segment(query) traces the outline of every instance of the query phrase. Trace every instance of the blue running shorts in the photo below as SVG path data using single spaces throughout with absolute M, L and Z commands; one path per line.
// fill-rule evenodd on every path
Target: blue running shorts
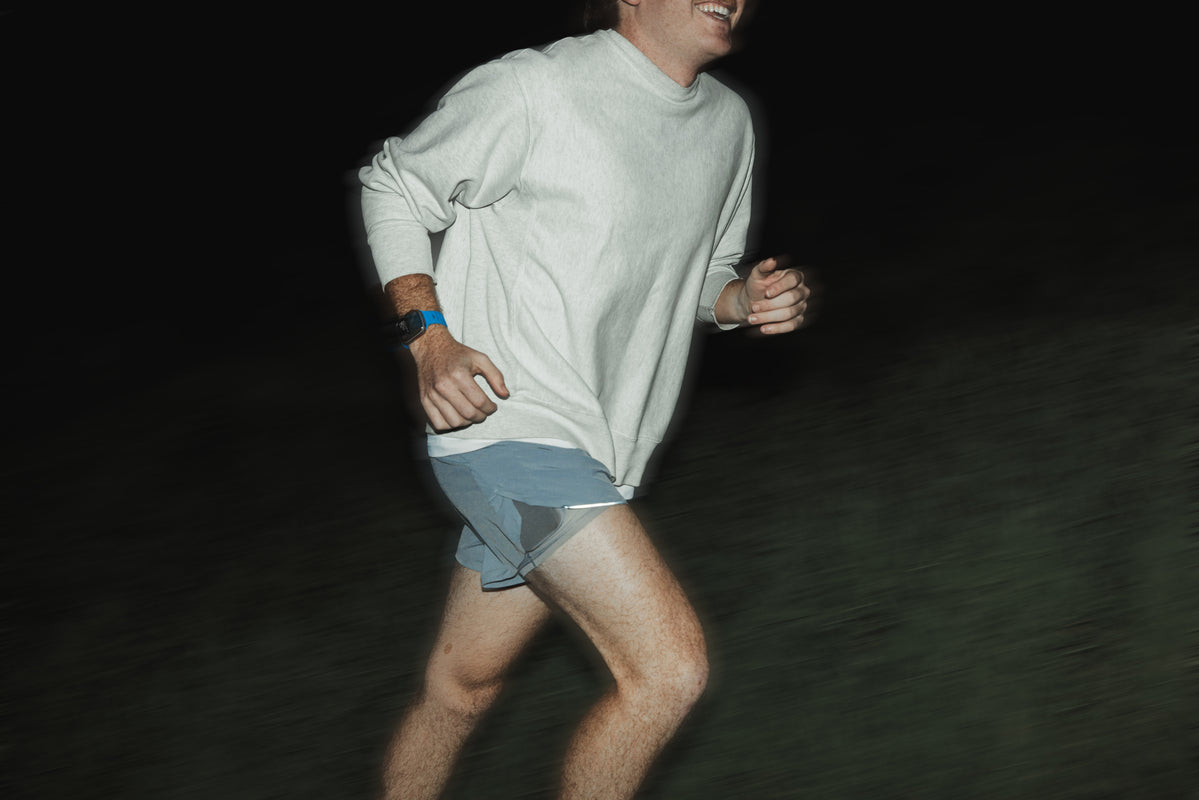
M 500 589 L 525 584 L 524 576 L 608 507 L 626 502 L 603 465 L 581 450 L 517 441 L 503 441 L 473 451 L 429 459 L 437 482 L 465 523 L 455 556 L 459 564 L 480 573 L 483 589 Z

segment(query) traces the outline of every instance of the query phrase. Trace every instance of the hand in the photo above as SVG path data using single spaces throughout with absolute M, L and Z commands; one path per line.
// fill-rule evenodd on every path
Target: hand
M 495 394 L 506 399 L 509 393 L 501 373 L 487 356 L 458 342 L 441 326 L 431 326 L 428 330 L 409 346 L 416 363 L 420 402 L 433 428 L 440 431 L 463 427 L 483 421 L 498 408 L 475 380 L 475 376 L 483 376 Z
M 752 326 L 756 326 L 762 334 L 769 335 L 791 332 L 802 326 L 811 290 L 804 283 L 804 274 L 797 269 L 783 268 L 783 258 L 771 257 L 758 262 L 746 277 L 742 287 L 743 296 L 742 303 L 747 313 L 747 322 Z

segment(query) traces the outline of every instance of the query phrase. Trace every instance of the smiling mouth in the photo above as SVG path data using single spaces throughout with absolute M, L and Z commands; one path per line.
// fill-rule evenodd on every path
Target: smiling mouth
M 730 19 L 733 9 L 729 6 L 717 3 L 701 3 L 697 5 L 697 9 L 705 15 L 713 19 L 723 22 L 728 23 Z

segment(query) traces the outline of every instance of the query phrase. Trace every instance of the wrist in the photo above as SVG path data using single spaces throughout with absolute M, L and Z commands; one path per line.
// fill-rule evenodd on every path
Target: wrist
M 721 293 L 714 309 L 716 322 L 727 325 L 744 325 L 748 324 L 751 302 L 748 296 L 745 279 L 738 278 L 729 282 Z
M 412 341 L 406 348 L 414 357 L 419 358 L 429 351 L 438 349 L 454 341 L 444 324 L 435 324 L 429 326 L 420 336 Z
M 396 329 L 401 345 L 406 348 L 413 342 L 435 326 L 445 327 L 446 322 L 442 312 L 435 310 L 412 310 L 403 314 L 396 322 Z

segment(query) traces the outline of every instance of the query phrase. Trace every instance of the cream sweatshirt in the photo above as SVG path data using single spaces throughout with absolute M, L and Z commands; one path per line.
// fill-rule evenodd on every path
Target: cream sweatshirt
M 607 466 L 617 483 L 636 487 L 676 408 L 696 320 L 714 323 L 714 303 L 743 257 L 749 220 L 754 141 L 749 111 L 740 96 L 705 73 L 689 87 L 679 86 L 619 33 L 608 30 L 510 54 L 468 72 L 408 136 L 391 138 L 360 176 L 366 237 L 382 284 L 404 274 L 431 274 L 452 336 L 489 356 L 503 374 L 511 394 L 485 422 L 440 435 L 462 439 L 556 439 L 576 445 Z M 446 232 L 434 267 L 429 233 Z

